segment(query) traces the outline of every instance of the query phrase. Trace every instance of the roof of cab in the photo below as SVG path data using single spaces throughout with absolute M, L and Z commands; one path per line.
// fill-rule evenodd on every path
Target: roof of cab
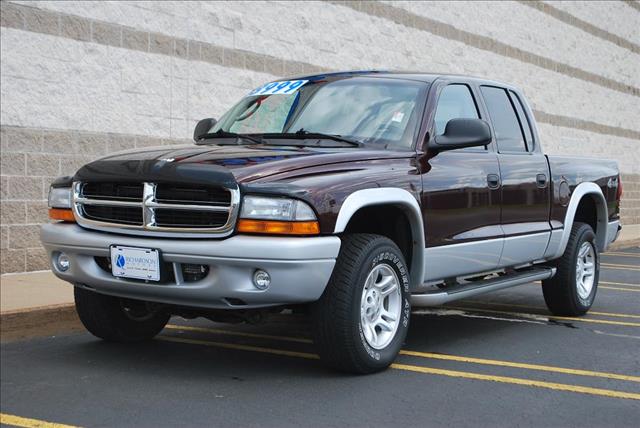
M 352 70 L 350 71 L 343 71 L 320 73 L 306 75 L 290 76 L 286 78 L 289 80 L 309 80 L 327 77 L 333 77 L 333 78 L 362 76 L 363 77 L 374 77 L 383 75 L 387 78 L 397 78 L 407 80 L 416 80 L 428 83 L 430 83 L 441 75 L 436 74 L 409 72 L 401 72 L 381 70 Z
M 408 71 L 372 70 L 353 70 L 351 71 L 342 71 L 322 73 L 318 73 L 307 75 L 301 75 L 293 77 L 288 77 L 287 80 L 307 80 L 320 79 L 324 77 L 332 77 L 336 78 L 357 76 L 370 77 L 380 77 L 419 81 L 430 84 L 437 79 L 450 79 L 452 80 L 459 79 L 467 81 L 474 81 L 480 84 L 485 84 L 502 86 L 515 89 L 513 86 L 507 83 L 473 76 L 460 75 L 443 73 L 432 73 Z

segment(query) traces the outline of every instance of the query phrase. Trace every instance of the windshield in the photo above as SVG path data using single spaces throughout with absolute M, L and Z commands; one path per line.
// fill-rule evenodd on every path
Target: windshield
M 412 148 L 421 112 L 421 101 L 426 90 L 426 83 L 392 79 L 357 77 L 333 79 L 322 77 L 313 79 L 271 83 L 257 89 L 244 98 L 223 116 L 211 132 L 221 131 L 242 134 L 327 134 L 346 138 L 368 144 L 373 144 L 391 148 Z M 266 138 L 277 138 L 277 135 L 267 135 Z

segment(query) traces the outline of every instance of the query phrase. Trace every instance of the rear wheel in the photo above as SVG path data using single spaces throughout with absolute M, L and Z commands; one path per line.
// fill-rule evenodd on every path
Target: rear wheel
M 389 366 L 397 356 L 407 334 L 410 312 L 409 273 L 402 254 L 394 242 L 385 237 L 371 234 L 344 235 L 341 249 L 333 274 L 321 299 L 313 305 L 314 342 L 322 361 L 328 365 L 339 370 L 355 373 L 369 373 L 382 370 Z
M 151 339 L 159 333 L 168 322 L 170 315 L 160 311 L 151 304 L 147 302 L 125 299 L 104 295 L 75 286 L 74 293 L 76 310 L 81 321 L 87 330 L 95 336 L 108 341 L 123 342 L 137 342 Z
M 597 250 L 595 233 L 591 227 L 584 223 L 574 223 L 565 252 L 561 258 L 553 261 L 553 265 L 557 268 L 556 275 L 552 278 L 543 281 L 542 286 L 545 301 L 552 314 L 570 316 L 582 315 L 588 311 L 594 302 L 597 290 L 599 275 L 599 255 Z

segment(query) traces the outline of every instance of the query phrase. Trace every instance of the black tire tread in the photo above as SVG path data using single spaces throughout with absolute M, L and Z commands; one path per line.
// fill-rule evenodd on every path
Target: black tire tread
M 567 316 L 576 316 L 585 314 L 588 309 L 581 308 L 577 303 L 575 293 L 575 259 L 579 244 L 584 234 L 589 232 L 593 233 L 591 226 L 585 223 L 575 222 L 572 227 L 565 252 L 561 257 L 551 262 L 550 265 L 556 267 L 557 271 L 553 278 L 542 281 L 543 294 L 546 304 L 549 309 L 554 315 Z
M 352 317 L 352 297 L 354 281 L 365 261 L 370 250 L 379 245 L 388 245 L 394 247 L 400 255 L 399 249 L 394 242 L 385 237 L 374 234 L 358 233 L 343 236 L 340 252 L 331 278 L 321 298 L 313 307 L 314 321 L 314 342 L 322 361 L 327 365 L 337 370 L 354 373 L 371 373 L 381 369 L 372 367 L 359 357 L 356 340 L 349 330 Z
M 128 318 L 122 309 L 119 298 L 100 294 L 77 286 L 74 289 L 75 307 L 81 322 L 90 333 L 97 337 L 107 341 L 120 342 L 135 342 L 148 340 L 156 336 L 164 327 L 170 318 L 169 314 L 158 313 L 148 320 L 142 321 L 135 321 Z

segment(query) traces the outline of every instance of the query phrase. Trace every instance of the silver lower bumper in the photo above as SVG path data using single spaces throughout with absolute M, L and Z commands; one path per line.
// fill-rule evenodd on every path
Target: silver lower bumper
M 622 227 L 619 221 L 617 219 L 616 221 L 608 222 L 607 233 L 605 248 L 605 249 L 609 247 L 610 244 L 616 241 L 619 236 Z
M 180 305 L 210 308 L 250 308 L 315 301 L 321 296 L 330 277 L 340 248 L 340 239 L 336 236 L 304 238 L 236 236 L 221 240 L 185 239 L 174 239 L 120 235 L 86 230 L 74 224 L 45 224 L 41 230 L 41 240 L 50 258 L 54 275 L 71 283 L 90 287 L 101 293 L 130 298 Z M 209 265 L 209 273 L 203 279 L 192 282 L 184 282 L 179 279 L 163 284 L 114 277 L 99 266 L 94 257 L 109 257 L 109 247 L 114 244 L 159 249 L 162 255 L 162 261 L 171 263 L 174 269 L 179 270 L 181 263 Z M 256 269 L 262 269 L 268 272 L 272 279 L 270 287 L 262 292 L 253 285 L 252 278 Z M 52 260 L 60 252 L 67 254 L 71 262 L 68 270 L 64 272 L 58 270 Z M 238 299 L 245 304 L 237 304 Z

